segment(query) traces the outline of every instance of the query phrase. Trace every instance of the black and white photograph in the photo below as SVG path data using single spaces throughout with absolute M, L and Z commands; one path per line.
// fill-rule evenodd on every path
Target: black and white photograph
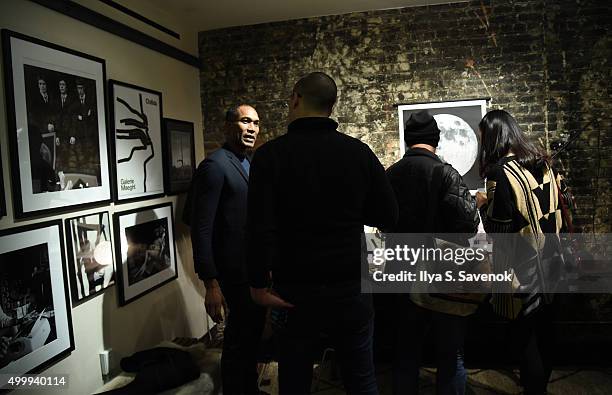
M 192 177 L 195 171 L 194 129 L 194 123 L 174 119 L 164 118 L 165 141 L 165 156 L 164 165 L 166 185 L 166 194 L 177 194 L 189 191 Z
M 115 240 L 118 245 L 117 250 L 117 265 L 120 302 L 123 305 L 149 292 L 171 280 L 177 278 L 177 270 L 172 209 L 171 203 L 158 205 L 114 214 L 114 220 Z
M 398 105 L 400 145 L 400 154 L 402 158 L 406 149 L 404 142 L 404 126 L 411 113 L 425 109 L 433 116 L 440 130 L 440 140 L 435 153 L 446 162 L 452 165 L 461 175 L 467 186 L 473 191 L 484 186 L 484 182 L 479 174 L 477 157 L 479 150 L 478 124 L 486 112 L 487 99 L 467 100 Z
M 97 126 L 97 118 L 96 87 L 95 80 L 75 76 L 24 64 L 24 73 L 26 85 L 26 103 L 28 110 L 28 127 L 31 136 L 40 137 L 29 141 L 30 157 L 42 161 L 44 166 L 32 166 L 32 192 L 36 193 L 94 187 L 100 184 L 100 154 L 98 150 L 99 142 Z M 47 170 L 53 170 L 53 178 L 46 177 L 45 168 L 48 164 Z M 40 182 L 43 180 L 55 180 L 55 182 Z
M 167 218 L 163 218 L 125 228 L 126 239 L 128 244 L 127 259 L 128 284 L 133 285 L 150 277 L 170 267 L 170 263 L 168 228 L 169 226 Z
M 0 231 L 0 343 L 0 374 L 24 374 L 43 366 L 74 349 L 66 275 L 63 263 L 63 245 L 60 220 L 33 226 Z
M 93 214 L 72 218 L 65 221 L 67 243 L 69 275 L 73 305 L 77 305 L 96 295 L 100 294 L 107 288 L 115 284 L 114 252 L 113 248 L 109 213 L 105 211 Z
M 162 120 L 162 96 L 159 92 L 117 81 L 110 80 L 113 141 L 115 169 L 115 184 L 114 197 L 117 202 L 150 198 L 163 195 L 164 191 L 164 180 L 161 124 Z
M 81 207 L 110 200 L 109 166 L 104 94 L 105 68 L 104 60 L 9 31 L 2 30 L 8 107 L 9 135 L 13 181 L 15 214 L 18 218 L 61 210 L 77 205 Z

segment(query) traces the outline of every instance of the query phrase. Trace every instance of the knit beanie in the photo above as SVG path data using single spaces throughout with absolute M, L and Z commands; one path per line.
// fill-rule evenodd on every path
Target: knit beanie
M 440 131 L 434 118 L 429 114 L 427 110 L 421 110 L 410 114 L 405 124 L 404 133 L 404 140 L 407 147 L 417 144 L 427 144 L 437 148 L 440 137 Z

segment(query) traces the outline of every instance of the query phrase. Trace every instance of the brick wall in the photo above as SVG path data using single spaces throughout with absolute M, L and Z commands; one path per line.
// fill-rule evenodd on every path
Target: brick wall
M 492 1 L 462 3 L 346 14 L 201 32 L 199 36 L 200 56 L 202 60 L 201 85 L 205 148 L 208 152 L 221 144 L 224 138 L 219 131 L 226 106 L 240 102 L 254 103 L 262 120 L 261 143 L 285 132 L 287 111 L 285 103 L 296 80 L 310 71 L 320 70 L 330 74 L 338 84 L 341 93 L 333 117 L 338 120 L 342 131 L 367 143 L 387 167 L 399 157 L 397 104 L 472 98 L 491 97 L 491 107 L 510 111 L 530 136 L 548 146 L 576 131 L 584 131 L 570 153 L 560 157 L 579 200 L 576 222 L 586 231 L 611 232 L 612 180 L 610 122 L 610 67 L 611 51 L 610 24 L 612 13 L 604 1 L 574 0 Z

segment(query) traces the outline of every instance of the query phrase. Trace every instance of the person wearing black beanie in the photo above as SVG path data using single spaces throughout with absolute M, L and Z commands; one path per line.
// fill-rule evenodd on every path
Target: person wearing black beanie
M 407 147 L 410 147 L 417 144 L 425 144 L 436 148 L 440 139 L 440 132 L 435 119 L 431 116 L 427 110 L 421 110 L 411 114 L 405 124 L 404 133 L 404 140 Z
M 404 157 L 387 170 L 387 175 L 395 193 L 399 206 L 399 222 L 390 232 L 419 234 L 423 235 L 424 243 L 433 245 L 430 233 L 458 233 L 464 236 L 476 233 L 479 221 L 475 202 L 457 170 L 442 161 L 435 153 L 440 139 L 440 131 L 434 118 L 426 110 L 411 113 L 405 124 L 404 139 L 407 148 Z M 396 354 L 393 366 L 393 394 L 419 393 L 419 368 L 423 351 L 423 337 L 427 330 L 433 331 L 437 371 L 436 378 L 436 394 L 464 394 L 467 375 L 463 365 L 463 345 L 467 327 L 467 316 L 475 311 L 474 305 L 469 306 L 465 304 L 436 298 L 428 293 L 400 293 L 393 304 L 396 311 L 402 312 L 395 319 L 397 331 L 394 347 Z M 402 270 L 391 266 L 388 271 Z

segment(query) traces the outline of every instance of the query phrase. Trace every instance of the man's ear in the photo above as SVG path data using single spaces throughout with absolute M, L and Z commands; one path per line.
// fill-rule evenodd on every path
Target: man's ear
M 291 108 L 295 109 L 296 108 L 297 108 L 301 99 L 302 99 L 297 92 L 293 92 L 291 97 L 290 104 Z

